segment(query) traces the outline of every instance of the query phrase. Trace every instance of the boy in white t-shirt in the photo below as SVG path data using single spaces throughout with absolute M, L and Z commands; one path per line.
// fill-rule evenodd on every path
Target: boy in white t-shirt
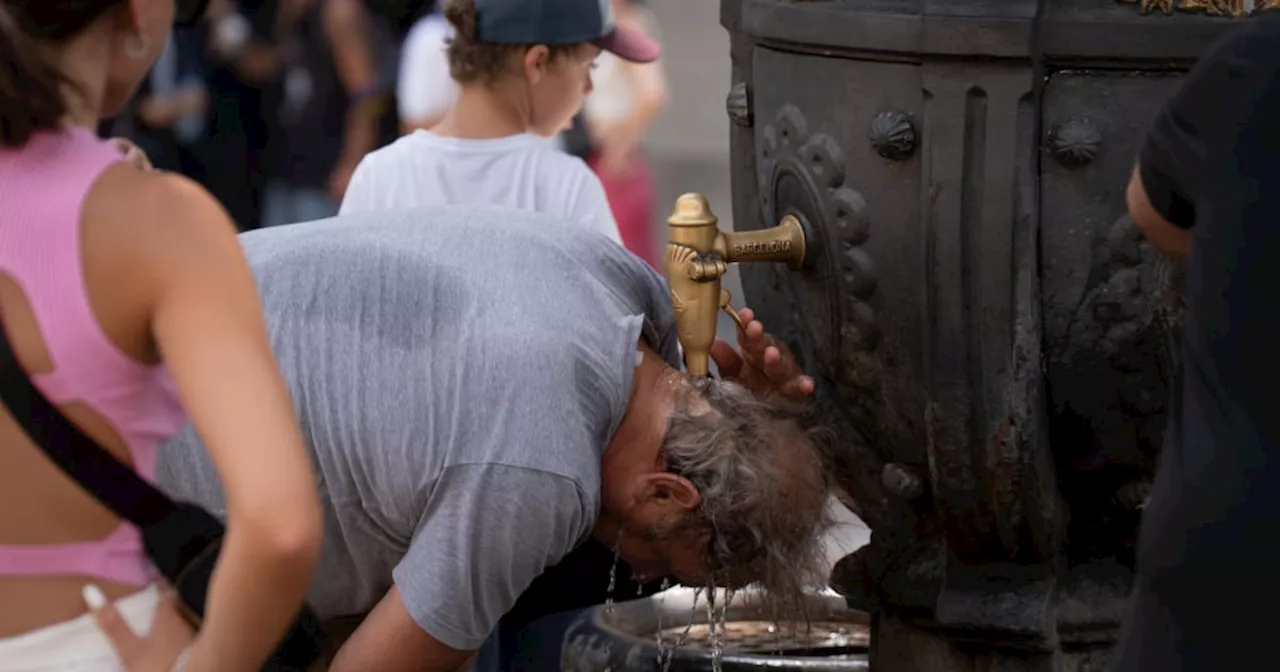
M 342 213 L 455 204 L 491 204 L 557 215 L 571 224 L 621 240 L 601 183 L 583 161 L 557 150 L 548 138 L 567 126 L 592 88 L 590 70 L 602 48 L 632 63 L 656 61 L 661 49 L 648 35 L 613 24 L 610 0 L 447 0 L 444 14 L 454 29 L 448 50 L 451 76 L 459 84 L 457 101 L 441 122 L 429 131 L 419 130 L 365 157 L 354 173 L 341 208 Z

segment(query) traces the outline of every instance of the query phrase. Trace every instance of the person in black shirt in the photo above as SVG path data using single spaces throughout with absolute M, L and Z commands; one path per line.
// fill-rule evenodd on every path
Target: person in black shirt
M 1137 549 L 1137 576 L 1120 644 L 1111 661 L 1115 672 L 1203 670 L 1270 669 L 1275 636 L 1268 610 L 1280 596 L 1280 361 L 1272 351 L 1280 341 L 1280 15 L 1265 15 L 1245 21 L 1206 53 L 1151 125 L 1127 193 L 1130 215 L 1155 248 L 1187 262 L 1187 311 L 1182 340 L 1182 369 L 1171 400 L 1170 421 L 1150 502 L 1144 513 Z
M 144 79 L 125 113 L 120 116 L 121 130 L 143 151 L 156 169 L 181 173 L 201 183 L 205 176 L 204 156 L 208 115 L 208 93 L 205 84 L 205 25 L 193 27 L 176 28 L 148 77 Z
M 206 81 L 210 102 L 206 171 L 203 183 L 223 205 L 242 231 L 258 228 L 261 219 L 262 199 L 267 180 L 269 127 L 266 120 L 275 113 L 277 102 L 271 87 L 279 67 L 275 47 L 275 17 L 280 0 L 212 0 L 208 12 L 211 51 L 206 56 L 208 70 Z
M 390 99 L 383 65 L 396 63 L 394 37 L 386 17 L 372 12 L 362 0 L 291 0 L 282 4 L 278 19 L 282 60 L 281 95 L 272 137 L 273 164 L 263 206 L 263 226 L 274 226 L 321 219 L 336 215 L 352 175 L 360 161 L 386 139 L 382 131 L 384 114 L 394 109 L 394 101 Z

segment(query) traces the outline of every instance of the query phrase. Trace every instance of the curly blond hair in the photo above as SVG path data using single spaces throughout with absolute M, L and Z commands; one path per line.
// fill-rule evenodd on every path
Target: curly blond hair
M 444 16 L 454 28 L 454 34 L 447 44 L 451 78 L 462 84 L 476 83 L 490 84 L 499 79 L 506 71 L 512 55 L 523 51 L 534 45 L 499 44 L 480 41 L 477 36 L 477 11 L 473 0 L 446 0 L 444 7 Z M 547 45 L 550 53 L 550 59 L 553 63 L 563 58 L 576 55 L 586 48 L 587 43 L 566 45 Z

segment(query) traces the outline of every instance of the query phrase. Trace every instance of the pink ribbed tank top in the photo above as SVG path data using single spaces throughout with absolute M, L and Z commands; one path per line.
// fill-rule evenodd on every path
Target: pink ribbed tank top
M 153 478 L 156 446 L 179 431 L 186 419 L 175 392 L 162 367 L 142 365 L 121 352 L 106 336 L 93 314 L 86 291 L 81 248 L 81 211 L 88 193 L 104 170 L 123 158 L 118 148 L 84 128 L 37 134 L 21 149 L 0 148 L 0 271 L 18 284 L 29 302 L 55 371 L 34 378 L 35 385 L 56 405 L 77 401 L 90 407 L 110 423 L 128 447 L 135 470 L 149 480 Z M 141 587 L 153 579 L 137 529 L 124 523 L 101 541 L 45 546 L 0 546 L 0 576 L 83 575 Z

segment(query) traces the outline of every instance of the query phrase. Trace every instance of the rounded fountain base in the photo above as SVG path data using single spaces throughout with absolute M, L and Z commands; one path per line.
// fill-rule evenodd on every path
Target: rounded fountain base
M 724 613 L 718 669 L 705 596 L 697 598 L 694 589 L 676 588 L 646 598 L 598 607 L 578 618 L 566 632 L 562 656 L 562 672 L 712 672 L 757 672 L 761 670 L 804 670 L 814 672 L 842 672 L 869 669 L 870 626 L 868 614 L 847 608 L 844 599 L 832 592 L 814 593 L 808 599 L 808 623 L 774 623 L 765 610 L 745 594 L 736 595 Z M 716 611 L 719 616 L 722 593 L 718 593 Z

